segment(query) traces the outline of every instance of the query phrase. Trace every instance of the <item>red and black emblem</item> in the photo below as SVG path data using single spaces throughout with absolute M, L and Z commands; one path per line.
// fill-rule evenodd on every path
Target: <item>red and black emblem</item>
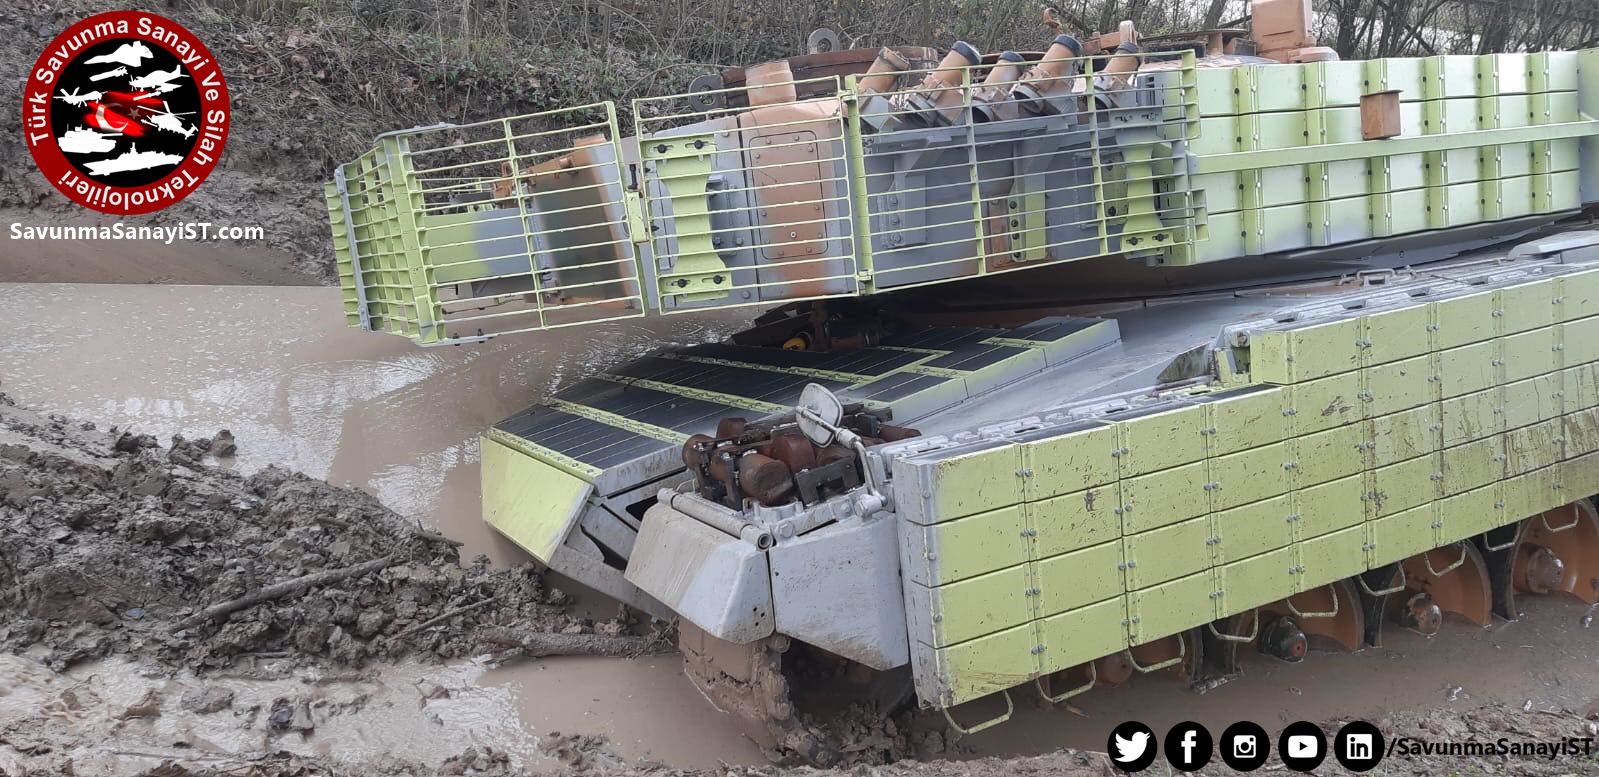
M 161 16 L 124 10 L 96 15 L 69 27 L 49 44 L 31 71 L 24 92 L 24 133 L 37 166 L 56 188 L 71 199 L 94 210 L 119 215 L 153 212 L 179 201 L 205 180 L 218 161 L 228 132 L 229 98 L 222 74 L 210 51 L 187 29 Z

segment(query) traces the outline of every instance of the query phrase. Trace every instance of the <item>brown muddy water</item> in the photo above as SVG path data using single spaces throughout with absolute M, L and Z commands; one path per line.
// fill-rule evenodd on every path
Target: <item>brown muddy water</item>
M 421 348 L 399 337 L 362 332 L 344 326 L 338 290 L 332 288 L 75 284 L 0 284 L 0 320 L 10 334 L 0 346 L 0 388 L 27 405 L 102 424 L 132 425 L 163 440 L 173 434 L 201 436 L 229 427 L 241 442 L 235 466 L 247 472 L 275 462 L 336 483 L 365 487 L 396 511 L 431 522 L 464 542 L 463 557 L 484 553 L 500 563 L 521 557 L 518 550 L 479 521 L 476 433 L 568 383 L 665 344 L 717 340 L 739 327 L 735 318 L 660 317 L 497 339 L 480 345 Z
M 465 542 L 464 554 L 485 553 L 498 562 L 520 560 L 523 553 L 480 523 L 476 433 L 562 385 L 662 344 L 715 340 L 738 328 L 742 317 L 648 319 L 501 339 L 480 345 L 423 349 L 400 339 L 345 328 L 335 288 L 0 284 L 0 388 L 25 405 L 157 434 L 207 435 L 229 427 L 240 441 L 236 467 L 248 472 L 273 463 L 369 490 L 392 507 Z M 1599 697 L 1599 631 L 1579 625 L 1585 609 L 1573 601 L 1527 599 L 1525 619 L 1484 630 L 1453 622 L 1431 641 L 1394 627 L 1383 648 L 1342 655 L 1315 654 L 1298 666 L 1251 659 L 1244 677 L 1200 695 L 1154 675 L 1075 699 L 1073 707 L 1045 708 L 1023 693 L 1013 722 L 961 741 L 961 756 L 1039 753 L 1062 747 L 1102 749 L 1110 728 L 1134 718 L 1160 729 L 1182 720 L 1196 720 L 1218 732 L 1233 720 L 1251 719 L 1264 725 L 1478 704 L 1583 709 Z M 398 719 L 355 717 L 346 729 L 318 730 L 319 746 L 350 752 L 381 751 L 397 733 L 419 757 L 446 751 L 434 741 L 464 729 L 488 743 L 539 760 L 529 743 L 550 732 L 605 734 L 622 757 L 693 767 L 761 762 L 761 755 L 693 689 L 672 655 L 635 661 L 591 658 L 550 659 L 486 671 L 470 666 L 397 669 L 382 689 L 336 686 L 329 693 L 391 694 Z M 390 691 L 423 679 L 459 687 L 448 705 L 416 704 L 414 690 Z M 225 750 L 259 746 L 228 740 L 227 732 L 195 733 Z M 144 684 L 106 684 L 108 696 L 146 692 Z M 425 713 L 426 726 L 412 731 L 415 708 Z M 604 611 L 609 606 L 590 594 L 584 605 Z
M 480 522 L 476 433 L 564 385 L 664 344 L 716 340 L 739 328 L 743 318 L 659 317 L 494 340 L 481 345 L 420 348 L 399 337 L 362 332 L 344 326 L 338 289 L 315 287 L 188 286 L 80 284 L 0 284 L 0 321 L 11 335 L 0 344 L 0 388 L 22 404 L 105 425 L 130 425 L 166 441 L 169 435 L 203 436 L 228 427 L 240 440 L 235 466 L 246 473 L 277 463 L 332 482 L 366 488 L 398 512 L 418 519 L 465 543 L 463 558 L 482 553 L 501 563 L 526 559 L 522 551 Z M 606 733 L 623 755 L 703 768 L 729 761 L 762 763 L 760 751 L 732 728 L 698 725 L 715 712 L 684 677 L 674 657 L 627 661 L 572 657 L 523 664 L 481 676 L 480 686 L 504 689 L 527 732 Z M 615 609 L 602 598 L 577 592 L 581 606 L 608 617 Z

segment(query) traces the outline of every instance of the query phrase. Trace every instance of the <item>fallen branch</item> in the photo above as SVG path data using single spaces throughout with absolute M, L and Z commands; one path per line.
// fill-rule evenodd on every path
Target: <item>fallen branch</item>
M 522 656 L 534 658 L 567 655 L 583 655 L 628 658 L 644 655 L 670 652 L 650 637 L 630 636 L 612 636 L 593 634 L 571 634 L 540 632 L 515 632 L 504 628 L 492 630 L 483 636 L 484 641 L 509 647 Z
M 312 516 L 312 520 L 342 529 L 351 529 L 352 527 L 349 522 L 332 515 L 322 514 L 317 514 Z
M 348 567 L 309 574 L 262 588 L 244 596 L 209 607 L 182 620 L 172 627 L 172 631 L 180 631 L 210 619 L 221 617 L 281 597 L 300 594 L 312 588 L 381 570 L 390 566 L 398 559 L 398 555 L 391 555 Z
M 477 602 L 452 609 L 444 613 L 398 633 L 395 638 L 408 636 L 444 622 L 454 617 L 480 609 L 501 599 L 503 596 L 494 596 Z
M 452 547 L 459 548 L 465 544 L 461 541 L 455 540 L 433 531 L 425 529 L 418 525 L 412 528 L 412 533 L 415 537 L 432 542 L 448 545 Z

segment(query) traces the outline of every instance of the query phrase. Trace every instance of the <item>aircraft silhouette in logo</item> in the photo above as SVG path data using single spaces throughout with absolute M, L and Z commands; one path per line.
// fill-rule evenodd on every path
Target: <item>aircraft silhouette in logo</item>
M 162 101 L 163 111 L 155 111 L 147 109 L 146 114 L 140 119 L 143 123 L 158 129 L 178 134 L 186 138 L 192 137 L 196 131 L 195 127 L 184 124 L 180 116 L 192 115 L 192 112 L 176 113 L 172 111 L 166 102 Z
M 85 64 L 96 64 L 115 63 L 125 65 L 129 67 L 139 67 L 144 59 L 154 57 L 151 51 L 143 41 L 135 41 L 131 43 L 123 44 L 110 54 L 97 56 L 85 60 Z
M 64 90 L 59 91 L 55 98 L 75 107 L 81 107 L 92 101 L 99 101 L 104 97 L 103 93 L 97 90 L 84 93 L 79 93 L 78 89 L 74 88 L 70 93 Z
M 130 79 L 129 84 L 133 89 L 147 90 L 155 96 L 179 88 L 171 81 L 186 77 L 179 67 L 175 67 L 170 71 L 154 70 L 148 74 Z

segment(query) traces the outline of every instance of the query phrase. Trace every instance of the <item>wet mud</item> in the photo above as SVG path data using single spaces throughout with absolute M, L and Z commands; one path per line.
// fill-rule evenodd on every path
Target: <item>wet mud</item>
M 443 659 L 516 650 L 516 634 L 620 636 L 632 627 L 623 620 L 595 623 L 564 612 L 570 597 L 545 583 L 533 564 L 494 568 L 484 559 L 462 566 L 454 541 L 404 519 L 364 492 L 334 485 L 271 466 L 246 477 L 208 464 L 207 458 L 231 458 L 237 440 L 229 431 L 196 441 L 177 437 L 164 449 L 153 436 L 49 416 L 8 405 L 0 407 L 0 617 L 0 650 L 35 653 L 53 670 L 116 653 L 195 671 L 230 666 L 239 656 L 288 655 L 353 666 L 420 653 Z

